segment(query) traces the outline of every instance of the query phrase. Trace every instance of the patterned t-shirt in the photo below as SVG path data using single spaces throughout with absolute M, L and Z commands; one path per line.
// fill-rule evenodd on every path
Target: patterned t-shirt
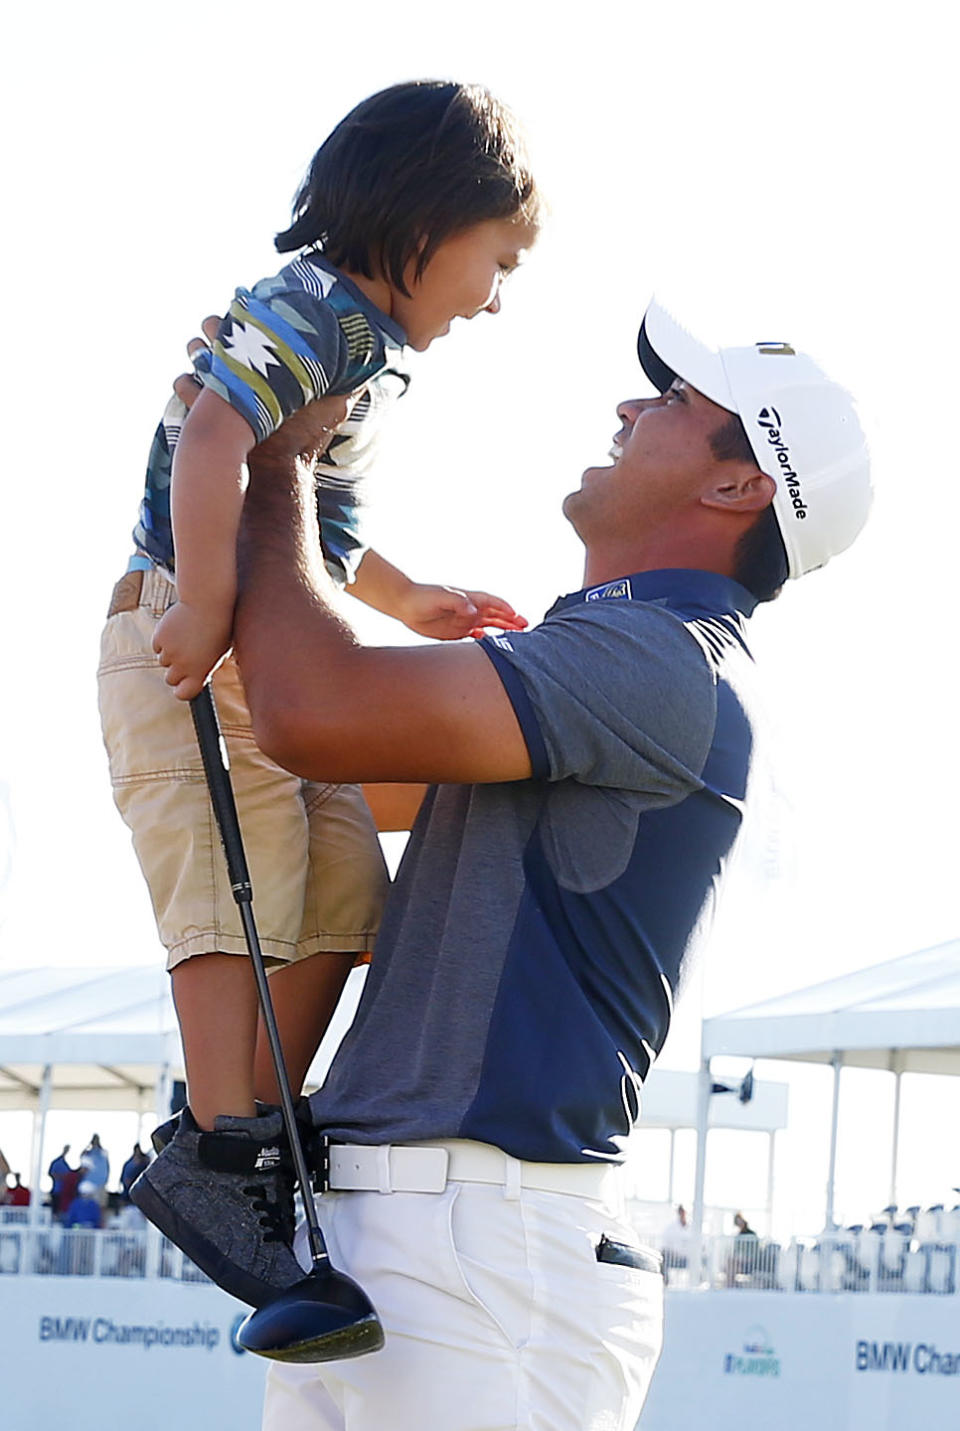
M 245 417 L 259 442 L 267 438 L 282 421 L 310 401 L 326 394 L 347 395 L 365 384 L 367 389 L 317 465 L 319 525 L 328 566 L 337 579 L 351 581 L 364 549 L 360 528 L 361 495 L 357 486 L 372 464 L 378 416 L 406 389 L 408 378 L 402 366 L 403 330 L 317 252 L 300 256 L 274 276 L 259 281 L 252 290 L 238 289 L 211 351 L 203 351 L 196 360 L 197 377 Z M 139 519 L 133 534 L 137 547 L 170 573 L 175 568 L 170 510 L 170 482 L 174 454 L 187 409 L 176 396 L 168 404 L 151 446 Z

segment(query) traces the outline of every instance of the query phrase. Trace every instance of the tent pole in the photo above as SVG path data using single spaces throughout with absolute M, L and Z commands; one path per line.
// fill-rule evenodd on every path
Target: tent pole
M 40 1225 L 41 1193 L 40 1183 L 42 1175 L 43 1149 L 45 1138 L 46 1120 L 51 1100 L 53 1073 L 53 1064 L 44 1065 L 37 1105 L 34 1110 L 31 1146 L 31 1162 L 30 1177 L 31 1199 L 29 1221 L 30 1226 L 35 1228 Z
M 771 1130 L 768 1134 L 768 1161 L 766 1207 L 767 1226 L 766 1231 L 768 1236 L 772 1235 L 772 1231 L 774 1196 L 775 1144 L 776 1130 Z
M 676 1129 L 671 1127 L 669 1131 L 669 1153 L 668 1176 L 668 1200 L 672 1208 L 675 1202 L 675 1143 Z
M 895 1070 L 895 1081 L 892 1148 L 889 1197 L 888 1201 L 890 1205 L 895 1205 L 897 1201 L 897 1171 L 900 1129 L 901 1105 L 901 1089 L 902 1069 L 898 1066 Z
M 697 1117 L 697 1141 L 693 1219 L 693 1234 L 690 1261 L 692 1287 L 699 1286 L 702 1279 L 702 1261 L 706 1149 L 712 1079 L 709 1058 L 703 1058 L 698 1080 Z
M 171 1085 L 172 1081 L 169 1062 L 165 1062 L 159 1067 L 155 1088 L 155 1114 L 157 1123 L 163 1123 L 170 1115 Z
M 832 1230 L 835 1226 L 835 1209 L 834 1205 L 839 1112 L 840 1073 L 843 1060 L 842 1055 L 838 1050 L 832 1059 L 833 1075 L 833 1089 L 828 1177 L 826 1193 L 826 1206 L 825 1229 Z

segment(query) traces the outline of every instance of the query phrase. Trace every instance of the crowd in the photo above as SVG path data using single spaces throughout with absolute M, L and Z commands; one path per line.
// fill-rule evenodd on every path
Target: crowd
M 130 1188 L 139 1174 L 152 1160 L 137 1142 L 121 1168 L 118 1190 L 109 1192 L 110 1158 L 97 1133 L 93 1133 L 74 1166 L 70 1160 L 71 1144 L 65 1144 L 46 1170 L 51 1183 L 47 1203 L 54 1221 L 65 1227 L 101 1227 L 109 1213 L 118 1214 L 130 1206 Z M 0 1206 L 26 1208 L 32 1204 L 32 1190 L 23 1183 L 21 1173 L 12 1170 L 0 1151 Z

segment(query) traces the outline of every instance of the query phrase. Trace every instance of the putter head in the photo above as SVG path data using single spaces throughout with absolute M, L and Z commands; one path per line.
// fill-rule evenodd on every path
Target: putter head
M 328 1266 L 313 1272 L 271 1301 L 248 1315 L 236 1333 L 237 1344 L 247 1351 L 283 1362 L 321 1362 L 350 1358 L 379 1350 L 384 1344 L 383 1328 L 372 1304 L 357 1283 Z

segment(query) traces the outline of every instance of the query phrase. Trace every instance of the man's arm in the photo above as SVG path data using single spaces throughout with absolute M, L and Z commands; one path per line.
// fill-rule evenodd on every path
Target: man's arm
M 411 831 L 427 788 L 424 784 L 395 784 L 368 784 L 363 787 L 364 796 L 373 816 L 378 833 Z
M 336 593 L 322 562 L 309 464 L 295 461 L 290 440 L 301 437 L 292 421 L 279 429 L 277 439 L 290 427 L 285 443 L 271 440 L 249 456 L 251 483 L 244 509 L 240 543 L 240 594 L 235 623 L 235 643 L 258 746 L 279 763 L 305 778 L 342 782 L 482 782 L 524 779 L 531 774 L 530 758 L 514 712 L 495 669 L 476 644 L 415 648 L 363 648 L 330 604 Z

